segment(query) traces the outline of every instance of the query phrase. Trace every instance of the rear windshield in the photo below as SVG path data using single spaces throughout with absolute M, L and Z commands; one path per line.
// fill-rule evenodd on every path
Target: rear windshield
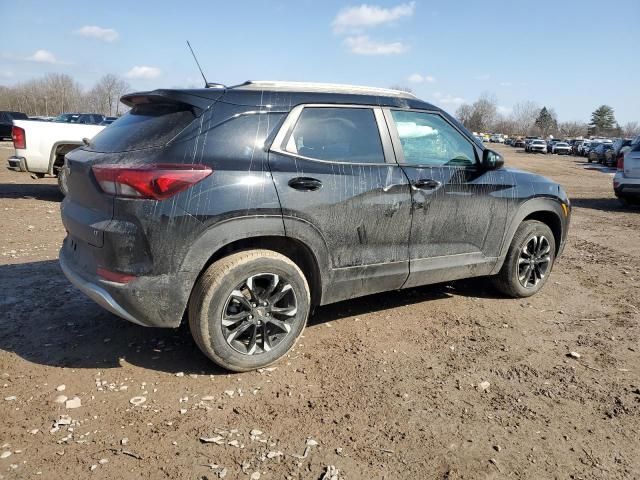
M 9 114 L 10 116 L 11 117 L 16 120 L 24 120 L 28 119 L 27 115 L 23 113 L 17 112 L 13 112 Z
M 89 149 L 98 152 L 118 152 L 135 150 L 165 145 L 196 118 L 190 107 L 182 105 L 147 104 L 136 106 L 129 112 L 114 122 L 99 133 L 91 140 Z

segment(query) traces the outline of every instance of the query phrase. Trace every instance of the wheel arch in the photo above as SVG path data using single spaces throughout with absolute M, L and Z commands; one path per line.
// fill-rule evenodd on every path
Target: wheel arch
M 59 166 L 56 162 L 57 158 L 60 154 L 67 155 L 65 154 L 83 145 L 83 142 L 69 141 L 63 140 L 55 143 L 52 146 L 50 154 L 49 165 L 47 173 L 51 175 L 55 173 L 54 167 Z M 69 147 L 72 147 L 62 153 L 60 150 L 63 150 Z
M 568 219 L 565 215 L 561 204 L 558 199 L 550 197 L 539 197 L 528 200 L 522 204 L 508 226 L 503 241 L 498 261 L 493 269 L 492 274 L 498 273 L 501 268 L 517 229 L 522 222 L 529 220 L 536 220 L 548 225 L 553 234 L 556 245 L 556 255 L 561 254 L 566 235 L 566 231 L 568 223 Z
M 268 216 L 242 217 L 221 222 L 205 231 L 192 245 L 181 266 L 181 274 L 185 275 L 187 282 L 185 307 L 197 280 L 208 267 L 216 261 L 233 253 L 256 248 L 273 250 L 290 258 L 304 273 L 310 288 L 312 305 L 320 305 L 326 282 L 324 275 L 328 270 L 328 252 L 326 244 L 318 232 L 310 225 L 305 222 L 295 221 L 296 227 L 285 233 L 282 216 Z

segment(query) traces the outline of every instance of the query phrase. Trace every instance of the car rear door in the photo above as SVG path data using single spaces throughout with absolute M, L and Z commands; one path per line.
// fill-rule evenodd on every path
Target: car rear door
M 484 171 L 480 166 L 479 157 L 481 152 L 468 137 L 439 112 L 396 110 L 385 110 L 397 159 L 410 181 L 413 207 L 410 241 L 410 275 L 405 287 L 489 273 L 496 261 L 506 226 L 506 219 L 512 203 L 505 193 L 513 184 L 513 177 L 505 170 Z
M 380 108 L 355 105 L 300 105 L 293 109 L 277 134 L 271 147 L 269 162 L 281 204 L 286 229 L 288 233 L 307 224 L 317 232 L 328 249 L 331 272 L 330 291 L 324 295 L 332 302 L 354 296 L 400 288 L 408 277 L 408 246 L 411 218 L 411 198 L 407 178 L 395 161 L 387 127 Z

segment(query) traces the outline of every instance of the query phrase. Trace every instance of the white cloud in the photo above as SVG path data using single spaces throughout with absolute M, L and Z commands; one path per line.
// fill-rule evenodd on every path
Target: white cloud
M 4 78 L 13 78 L 14 76 L 14 72 L 12 71 L 2 71 L 1 73 L 0 71 L 0 76 Z
M 507 81 L 503 81 L 505 82 L 500 82 L 500 84 L 499 85 L 503 87 L 511 87 L 512 85 L 512 83 Z
M 436 92 L 432 95 L 437 103 L 447 105 L 458 106 L 465 103 L 465 99 L 461 97 L 455 96 L 448 94 L 443 94 L 440 92 Z
M 428 75 L 424 76 L 418 73 L 414 73 L 407 78 L 408 81 L 412 83 L 433 83 L 437 80 L 432 76 Z
M 124 75 L 128 78 L 137 79 L 154 79 L 160 76 L 162 72 L 159 68 L 155 67 L 147 66 L 134 66 Z
M 508 115 L 512 113 L 513 109 L 514 108 L 503 106 L 498 105 L 497 108 L 498 113 L 499 113 L 503 115 Z
M 415 7 L 415 2 L 404 3 L 391 8 L 384 8 L 373 5 L 362 4 L 359 6 L 342 9 L 335 18 L 332 24 L 334 32 L 339 33 L 349 31 L 354 32 L 359 32 L 366 28 L 373 27 L 398 20 L 403 17 L 408 17 L 413 15 Z
M 113 29 L 108 28 L 104 28 L 97 26 L 88 25 L 82 27 L 73 33 L 83 36 L 97 39 L 108 42 L 112 42 L 118 39 L 119 35 L 117 31 Z
M 62 63 L 58 60 L 57 60 L 54 54 L 46 50 L 41 49 L 36 51 L 33 55 L 26 57 L 26 60 L 41 63 L 49 63 L 51 64 Z
M 351 52 L 360 55 L 387 55 L 400 54 L 406 52 L 409 48 L 401 42 L 382 43 L 371 39 L 365 35 L 346 37 L 345 43 Z
M 482 81 L 490 79 L 492 77 L 488 74 L 480 74 L 475 77 L 476 80 L 482 80 Z

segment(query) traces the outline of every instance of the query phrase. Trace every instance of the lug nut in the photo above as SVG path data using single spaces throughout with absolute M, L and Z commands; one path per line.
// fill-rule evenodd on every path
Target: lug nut
M 249 315 L 248 318 L 250 320 L 254 319 L 253 318 L 253 315 Z

